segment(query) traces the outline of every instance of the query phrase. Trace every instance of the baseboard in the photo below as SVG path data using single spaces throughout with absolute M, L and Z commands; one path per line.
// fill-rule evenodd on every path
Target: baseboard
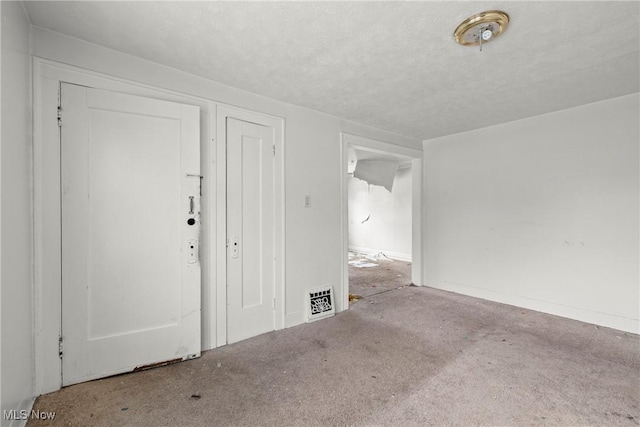
M 507 294 L 491 290 L 445 281 L 444 282 L 434 281 L 427 278 L 426 286 L 505 304 L 511 305 L 558 316 L 628 332 L 636 334 L 640 334 L 640 323 L 638 319 L 633 319 L 576 307 L 568 306 L 551 302 L 539 300 L 531 298 Z
M 385 254 L 389 258 L 401 261 L 412 262 L 412 255 L 410 254 L 394 252 L 388 251 L 381 249 L 368 248 L 359 246 L 355 246 L 349 245 L 349 251 L 365 254 L 376 254 L 381 252 Z
M 305 323 L 304 315 L 304 311 L 297 311 L 299 312 L 288 313 L 285 315 L 284 326 L 285 329 Z

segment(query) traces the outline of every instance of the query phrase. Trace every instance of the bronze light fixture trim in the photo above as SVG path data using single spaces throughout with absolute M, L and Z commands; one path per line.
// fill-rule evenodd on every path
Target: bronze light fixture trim
M 509 23 L 509 15 L 502 11 L 496 10 L 492 10 L 479 13 L 468 18 L 461 23 L 455 30 L 454 35 L 456 42 L 464 46 L 474 46 L 479 45 L 482 51 L 482 45 L 494 39 L 503 33 L 506 29 Z

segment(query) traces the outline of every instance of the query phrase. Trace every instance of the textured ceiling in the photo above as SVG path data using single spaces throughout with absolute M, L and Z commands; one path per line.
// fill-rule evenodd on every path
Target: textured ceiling
M 548 1 L 466 2 L 54 2 L 25 2 L 33 24 L 192 73 L 242 89 L 420 139 L 427 139 L 527 117 L 639 91 L 640 2 L 552 2 Z M 468 16 L 489 9 L 504 9 L 512 19 L 506 32 L 479 51 L 477 47 L 461 47 L 453 41 L 452 32 Z

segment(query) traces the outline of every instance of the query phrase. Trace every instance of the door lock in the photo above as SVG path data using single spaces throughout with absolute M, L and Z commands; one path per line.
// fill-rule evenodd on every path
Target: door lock
M 236 236 L 232 238 L 231 243 L 231 250 L 232 258 L 234 258 L 234 259 L 239 257 L 239 238 L 240 237 Z
M 193 264 L 197 262 L 198 260 L 198 240 L 194 239 L 192 239 L 188 241 L 188 245 L 187 249 L 188 253 L 188 262 L 189 264 Z

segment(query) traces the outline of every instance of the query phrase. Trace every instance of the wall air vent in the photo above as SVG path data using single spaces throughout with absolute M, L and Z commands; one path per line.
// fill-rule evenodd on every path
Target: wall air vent
M 335 315 L 335 309 L 333 289 L 332 286 L 324 286 L 324 287 L 313 289 L 308 291 L 306 304 L 307 310 L 307 323 Z

